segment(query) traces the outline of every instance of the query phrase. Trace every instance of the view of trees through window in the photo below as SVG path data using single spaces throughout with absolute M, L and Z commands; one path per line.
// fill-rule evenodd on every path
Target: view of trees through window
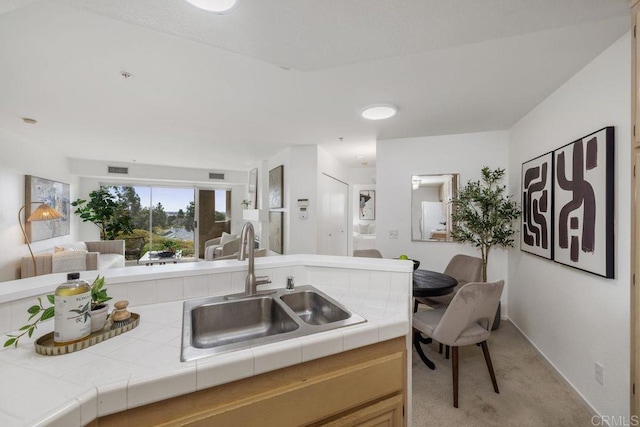
M 126 254 L 127 259 L 139 259 L 146 251 L 174 251 L 181 250 L 184 258 L 194 256 L 195 250 L 195 237 L 194 222 L 196 218 L 195 193 L 194 188 L 151 187 L 145 186 L 105 186 L 114 197 L 115 201 L 128 211 L 133 223 L 133 232 L 119 237 L 125 240 Z M 223 221 L 230 218 L 230 213 L 226 201 L 226 190 L 216 190 L 216 202 L 215 221 Z

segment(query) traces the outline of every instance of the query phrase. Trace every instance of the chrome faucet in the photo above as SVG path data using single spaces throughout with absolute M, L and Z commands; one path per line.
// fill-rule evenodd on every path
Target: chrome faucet
M 240 249 L 238 255 L 238 260 L 243 261 L 248 257 L 248 271 L 245 283 L 245 296 L 252 296 L 257 294 L 257 286 L 259 285 L 271 283 L 269 276 L 256 276 L 254 269 L 254 257 L 255 235 L 253 226 L 250 222 L 246 222 L 242 228 L 240 240 Z M 248 254 L 246 253 L 248 248 Z

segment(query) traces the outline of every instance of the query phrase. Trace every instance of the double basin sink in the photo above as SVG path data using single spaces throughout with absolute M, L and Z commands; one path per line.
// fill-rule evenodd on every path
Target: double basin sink
M 295 290 L 279 289 L 272 293 L 234 299 L 226 297 L 212 297 L 185 301 L 183 309 L 183 329 L 181 355 L 181 361 L 189 361 L 209 356 L 299 337 L 365 322 L 364 318 L 352 312 L 330 297 L 312 286 L 298 286 Z

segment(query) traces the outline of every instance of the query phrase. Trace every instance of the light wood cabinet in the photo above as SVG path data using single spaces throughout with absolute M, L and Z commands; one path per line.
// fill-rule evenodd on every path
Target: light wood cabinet
M 97 419 L 90 426 L 199 426 L 311 426 L 320 425 L 343 426 L 405 426 L 407 364 L 406 341 L 403 337 L 315 360 L 231 383 L 132 409 Z
M 332 427 L 386 427 L 399 426 L 403 425 L 403 399 L 401 395 L 396 395 L 377 403 L 366 405 L 364 408 L 351 412 L 332 421 L 325 421 L 318 425 Z

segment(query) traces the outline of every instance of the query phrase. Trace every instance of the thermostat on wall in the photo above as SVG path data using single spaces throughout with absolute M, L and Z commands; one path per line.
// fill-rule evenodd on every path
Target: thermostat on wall
M 297 200 L 299 208 L 299 218 L 302 219 L 308 219 L 308 212 L 309 200 L 310 199 L 307 198 L 303 199 L 299 199 Z

